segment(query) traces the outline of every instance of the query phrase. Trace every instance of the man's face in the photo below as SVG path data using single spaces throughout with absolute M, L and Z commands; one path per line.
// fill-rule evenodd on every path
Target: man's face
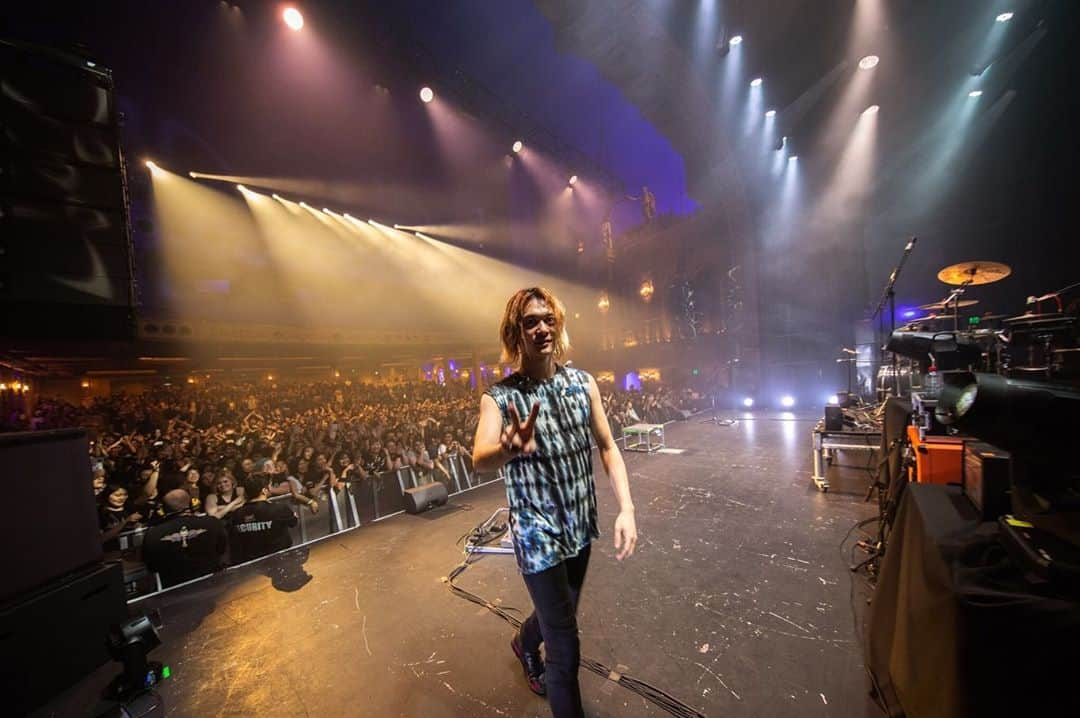
M 246 473 L 251 473 L 254 468 L 254 462 L 250 459 L 244 459 L 241 464 L 242 470 Z
M 533 298 L 526 306 L 521 322 L 521 327 L 524 359 L 534 360 L 552 355 L 554 351 L 554 340 L 558 330 L 557 321 L 554 313 L 545 301 Z
M 198 484 L 200 476 L 199 471 L 195 469 L 191 469 L 187 472 L 186 479 L 188 484 L 193 486 Z
M 104 489 L 106 484 L 104 473 L 95 472 L 93 476 L 93 487 L 95 495 L 99 494 Z

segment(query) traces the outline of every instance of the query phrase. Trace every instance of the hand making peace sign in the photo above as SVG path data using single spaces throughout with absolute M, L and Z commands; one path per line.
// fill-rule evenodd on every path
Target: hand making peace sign
M 509 406 L 510 422 L 503 430 L 500 439 L 503 450 L 512 456 L 526 455 L 536 451 L 536 443 L 534 435 L 535 422 L 541 405 L 537 401 L 532 407 L 527 419 L 523 424 L 515 406 L 511 402 Z

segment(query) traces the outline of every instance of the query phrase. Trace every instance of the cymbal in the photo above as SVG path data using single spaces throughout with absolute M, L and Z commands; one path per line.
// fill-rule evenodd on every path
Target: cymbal
M 951 309 L 955 307 L 960 308 L 976 305 L 979 300 L 960 300 L 958 301 L 945 303 L 944 301 L 921 305 L 917 308 L 925 310 L 934 310 Z
M 1007 265 L 995 262 L 971 261 L 947 266 L 938 272 L 937 278 L 944 283 L 951 285 L 980 285 L 995 282 L 1005 278 L 1011 274 L 1011 268 Z
M 1007 318 L 1009 316 L 1006 314 L 986 314 L 982 315 L 973 315 L 981 321 L 985 321 L 1003 319 Z

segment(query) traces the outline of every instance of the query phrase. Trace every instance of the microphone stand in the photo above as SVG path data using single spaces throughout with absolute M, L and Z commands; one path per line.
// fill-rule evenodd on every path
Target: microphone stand
M 880 301 L 870 319 L 879 318 L 879 332 L 884 335 L 884 316 L 883 311 L 887 303 L 889 308 L 890 322 L 889 337 L 895 329 L 895 284 L 905 264 L 915 245 L 917 238 L 913 236 L 907 243 L 898 263 L 891 273 L 883 291 Z M 895 395 L 900 396 L 897 356 L 894 352 L 892 358 L 893 378 Z M 880 342 L 880 348 L 879 361 L 884 365 L 885 357 L 885 342 Z

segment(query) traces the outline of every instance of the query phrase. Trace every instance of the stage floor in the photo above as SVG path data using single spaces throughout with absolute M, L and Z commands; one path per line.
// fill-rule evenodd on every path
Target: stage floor
M 710 716 L 870 716 L 876 713 L 867 696 L 861 648 L 854 629 L 851 579 L 838 545 L 855 521 L 875 514 L 875 504 L 862 502 L 870 479 L 862 469 L 866 454 L 850 455 L 857 467 L 830 473 L 831 491 L 818 493 L 810 479 L 810 430 L 817 417 L 760 412 L 729 427 L 694 419 L 667 426 L 667 445 L 684 453 L 625 454 L 641 533 L 636 555 L 622 563 L 615 561 L 611 535 L 616 505 L 599 461 L 595 459 L 602 537 L 594 547 L 579 614 L 583 654 L 660 688 Z M 164 622 L 161 645 L 151 656 L 172 667 L 172 678 L 159 687 L 170 716 L 550 716 L 544 700 L 529 693 L 509 646 L 511 627 L 485 609 L 451 595 L 441 580 L 463 557 L 457 538 L 506 503 L 501 484 L 492 484 L 453 498 L 447 507 L 418 516 L 401 515 L 291 553 L 311 578 L 302 585 L 273 559 L 274 570 L 254 565 L 136 604 L 142 610 L 158 609 Z M 457 584 L 502 606 L 528 607 L 527 595 L 511 556 L 485 556 L 465 572 Z M 662 716 L 666 713 L 623 688 L 582 669 L 580 682 L 589 716 Z M 57 703 L 53 714 L 85 714 L 89 699 L 118 668 L 105 667 Z

